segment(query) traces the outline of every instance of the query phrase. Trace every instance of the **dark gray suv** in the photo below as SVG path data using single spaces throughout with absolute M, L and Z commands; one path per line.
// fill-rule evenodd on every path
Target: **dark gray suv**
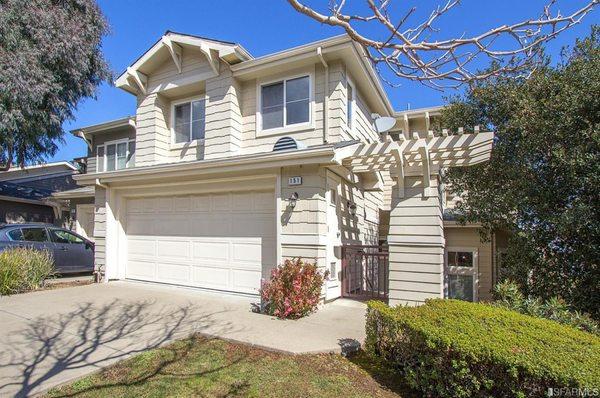
M 93 272 L 94 268 L 94 243 L 71 231 L 66 229 L 56 227 L 48 224 L 30 223 L 26 224 L 6 224 L 0 225 L 0 251 L 15 247 L 30 247 L 39 250 L 46 250 L 53 254 L 54 263 L 56 272 L 61 274 L 74 273 Z

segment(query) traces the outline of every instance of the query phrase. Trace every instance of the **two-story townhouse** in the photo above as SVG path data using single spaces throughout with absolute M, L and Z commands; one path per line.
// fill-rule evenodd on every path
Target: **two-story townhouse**
M 430 297 L 451 296 L 474 300 L 488 296 L 493 276 L 493 243 L 480 243 L 476 228 L 448 224 L 443 217 L 446 200 L 438 175 L 446 167 L 471 165 L 489 158 L 493 134 L 434 133 L 431 126 L 440 108 L 395 112 L 365 52 L 345 34 L 254 59 L 240 44 L 168 32 L 119 76 L 115 85 L 136 97 L 137 114 L 118 120 L 78 129 L 72 132 L 88 142 L 88 173 L 76 178 L 93 204 L 93 231 L 86 232 L 96 240 L 96 265 L 105 280 L 128 279 L 208 289 L 225 293 L 257 295 L 262 279 L 268 278 L 272 269 L 285 258 L 302 257 L 331 272 L 323 293 L 326 301 L 374 285 L 388 295 L 390 303 L 419 303 Z M 387 266 L 370 275 L 366 257 L 348 257 L 346 248 L 378 245 L 376 259 Z M 381 134 L 374 129 L 373 117 L 395 117 L 398 121 L 392 130 Z

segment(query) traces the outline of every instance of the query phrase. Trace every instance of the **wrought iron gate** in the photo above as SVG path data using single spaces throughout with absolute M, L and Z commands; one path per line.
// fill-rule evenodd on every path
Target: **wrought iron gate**
M 388 296 L 388 275 L 389 254 L 387 246 L 346 245 L 348 246 L 342 246 L 342 297 L 362 299 L 376 299 L 387 300 Z

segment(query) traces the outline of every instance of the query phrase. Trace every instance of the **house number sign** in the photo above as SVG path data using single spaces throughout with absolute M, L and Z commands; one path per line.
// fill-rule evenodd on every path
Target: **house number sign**
M 288 181 L 288 185 L 291 186 L 303 185 L 302 184 L 302 177 L 300 176 L 295 176 L 293 177 L 289 177 Z

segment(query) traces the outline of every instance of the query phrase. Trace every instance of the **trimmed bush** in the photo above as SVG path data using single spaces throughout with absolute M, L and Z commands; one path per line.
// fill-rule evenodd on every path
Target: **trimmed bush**
M 0 295 L 8 295 L 36 289 L 40 287 L 45 279 L 54 274 L 54 270 L 53 261 L 51 253 L 44 251 L 34 250 L 30 248 L 14 248 L 0 252 Z
M 600 337 L 548 320 L 528 316 L 517 312 L 482 304 L 442 299 L 429 301 L 420 307 L 399 307 L 391 308 L 381 302 L 370 302 L 368 306 L 365 347 L 370 354 L 378 356 L 403 377 L 410 387 L 417 389 L 429 397 L 545 397 L 549 388 L 600 388 Z
M 264 304 L 264 309 L 268 314 L 282 318 L 289 318 L 296 319 L 307 315 L 315 310 L 319 301 L 323 284 L 329 272 L 321 273 L 316 265 L 305 263 L 300 259 L 287 260 L 281 265 L 274 269 L 271 274 L 270 281 L 263 283 L 260 291 Z
M 588 315 L 571 309 L 568 306 L 564 301 L 556 297 L 543 301 L 539 298 L 525 298 L 521 291 L 516 283 L 509 281 L 504 281 L 496 285 L 494 289 L 494 301 L 490 304 L 529 315 L 552 320 L 561 323 L 569 325 L 581 330 L 600 335 L 600 325 Z

